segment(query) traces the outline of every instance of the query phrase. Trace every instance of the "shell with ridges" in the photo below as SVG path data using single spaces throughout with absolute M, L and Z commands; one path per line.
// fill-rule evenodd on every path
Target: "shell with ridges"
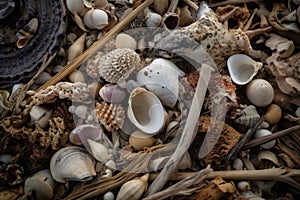
M 274 90 L 271 84 L 267 81 L 263 79 L 256 79 L 254 80 L 253 80 L 247 85 L 246 90 L 246 95 L 249 101 L 255 105 L 257 106 L 261 106 L 261 107 L 269 105 L 273 100 L 274 98 Z
M 282 115 L 282 111 L 280 107 L 276 104 L 270 104 L 268 108 L 264 117 L 264 120 L 269 123 L 271 124 L 275 124 L 280 121 Z
M 247 127 L 253 127 L 257 122 L 260 118 L 260 116 L 257 111 L 254 105 L 249 105 L 241 111 L 240 115 L 242 115 L 239 118 L 235 119 L 235 122 L 239 124 L 243 125 Z
M 69 180 L 80 181 L 88 181 L 92 179 L 92 177 L 96 175 L 94 168 L 94 164 L 92 158 L 86 150 L 80 147 L 72 146 L 62 148 L 55 153 L 52 157 L 50 161 L 50 171 L 53 178 L 58 182 L 64 183 Z
M 139 66 L 141 61 L 139 55 L 133 50 L 127 48 L 124 48 L 120 49 L 116 49 L 112 51 L 108 52 L 108 53 L 101 57 L 98 63 L 98 68 L 100 76 L 103 78 L 108 82 L 112 83 L 116 83 L 123 80 L 127 78 L 130 73 L 136 68 Z
M 123 184 L 119 192 L 118 193 L 116 200 L 136 200 L 140 199 L 140 198 L 147 189 L 148 185 L 149 172 L 141 177 L 131 180 Z

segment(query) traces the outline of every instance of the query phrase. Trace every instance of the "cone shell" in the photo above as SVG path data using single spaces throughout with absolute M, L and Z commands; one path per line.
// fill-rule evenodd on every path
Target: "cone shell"
M 88 181 L 92 179 L 92 177 L 96 175 L 94 168 L 94 164 L 92 158 L 86 150 L 80 147 L 72 146 L 62 148 L 55 153 L 52 157 L 50 161 L 50 171 L 53 178 L 58 182 L 64 183 L 69 180 L 80 181 Z
M 247 85 L 246 92 L 247 97 L 250 102 L 257 106 L 261 106 L 261 107 L 269 105 L 273 100 L 274 96 L 274 90 L 271 84 L 267 81 L 263 79 L 256 79 L 252 81 Z
M 138 130 L 134 132 L 133 132 L 129 138 L 129 143 L 134 149 L 135 150 L 140 151 L 142 150 L 146 147 L 150 147 L 156 143 L 157 139 L 153 137 L 146 134 L 139 130 Z
M 270 104 L 264 117 L 264 120 L 269 123 L 271 124 L 275 124 L 280 121 L 282 115 L 282 111 L 280 107 L 276 104 Z
M 114 104 L 110 104 L 106 102 L 102 101 L 101 103 L 97 102 L 96 105 L 96 115 L 101 124 L 103 124 L 105 128 L 109 131 L 115 131 L 119 129 L 123 126 L 125 117 L 125 113 L 124 108 L 120 105 Z
M 140 198 L 147 189 L 148 185 L 149 172 L 143 176 L 142 177 L 131 180 L 123 184 L 118 193 L 116 200 L 136 200 L 140 199 Z
M 98 64 L 99 68 L 99 72 L 100 76 L 106 80 L 108 82 L 113 83 L 117 83 L 117 82 L 127 78 L 130 73 L 136 68 L 139 66 L 141 61 L 139 55 L 133 50 L 127 48 L 123 48 L 121 49 L 116 49 L 110 52 L 109 52 L 102 57 L 100 59 Z

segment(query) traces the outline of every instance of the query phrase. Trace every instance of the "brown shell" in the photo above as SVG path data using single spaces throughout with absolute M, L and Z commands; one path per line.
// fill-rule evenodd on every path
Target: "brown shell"
M 98 119 L 104 126 L 108 131 L 113 131 L 117 130 L 123 126 L 125 117 L 125 113 L 124 108 L 120 105 L 114 104 L 110 104 L 103 101 L 101 103 L 97 102 L 96 105 L 96 115 Z
M 271 124 L 275 124 L 280 121 L 282 115 L 282 111 L 280 107 L 276 104 L 271 104 L 268 108 L 266 114 L 265 113 L 264 119 L 265 121 Z

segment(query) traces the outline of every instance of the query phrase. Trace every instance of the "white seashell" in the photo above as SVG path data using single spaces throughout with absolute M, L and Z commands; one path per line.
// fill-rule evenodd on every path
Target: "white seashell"
M 40 171 L 35 174 L 31 177 L 30 177 L 25 180 L 24 189 L 25 194 L 29 194 L 30 192 L 34 191 L 35 197 L 38 199 L 48 200 L 52 199 L 55 185 L 55 183 L 50 173 L 49 169 L 45 169 L 45 170 Z
M 128 48 L 134 50 L 137 48 L 137 43 L 135 39 L 131 36 L 129 35 L 124 33 L 120 33 L 116 38 L 116 48 Z
M 102 87 L 100 88 L 99 92 L 99 96 L 105 101 L 109 103 L 118 103 L 122 102 L 125 98 L 126 96 L 126 92 L 117 87 L 119 86 L 115 84 L 107 83 L 109 84 L 106 84 Z
M 252 103 L 257 106 L 266 106 L 270 104 L 273 100 L 274 96 L 274 90 L 271 84 L 267 81 L 263 79 L 257 79 L 253 80 L 247 85 L 246 89 L 246 93 L 248 100 Z
M 240 181 L 239 183 L 238 181 L 237 187 L 239 190 L 243 192 L 248 191 L 252 188 L 251 187 L 248 181 Z
M 83 52 L 84 48 L 85 41 L 86 35 L 86 33 L 84 33 L 77 39 L 76 39 L 74 43 L 69 47 L 68 52 L 68 56 L 67 60 L 70 62 L 71 61 Z
M 140 70 L 137 74 L 137 81 L 142 84 L 144 84 L 147 89 L 152 92 L 161 100 L 163 104 L 170 107 L 174 107 L 176 103 L 178 98 L 179 86 L 179 82 L 178 78 L 184 74 L 175 64 L 168 60 L 161 58 L 159 58 L 154 60 L 151 64 L 144 68 Z
M 156 143 L 157 139 L 151 136 L 148 136 L 150 135 L 142 132 L 143 131 L 138 130 L 136 131 L 134 131 L 129 138 L 129 143 L 134 149 L 135 150 L 140 151 L 144 149 L 146 147 L 150 147 Z
M 265 137 L 263 136 L 271 135 L 272 133 L 272 132 L 266 129 L 261 129 L 257 130 L 254 136 L 256 138 Z M 273 141 L 270 141 L 261 145 L 260 146 L 265 149 L 269 149 L 275 146 L 275 140 L 271 140 Z
M 100 137 L 101 133 L 103 133 L 103 130 L 99 127 L 97 127 L 93 125 L 88 124 L 84 124 L 78 126 L 71 131 L 69 137 L 69 141 L 74 144 L 79 145 L 83 145 L 83 143 L 86 147 L 88 144 L 87 139 L 91 139 L 97 141 Z
M 162 20 L 162 16 L 159 14 L 151 12 L 148 12 L 146 16 L 146 23 L 147 27 L 159 27 Z
M 11 94 L 13 95 L 18 89 L 22 88 L 25 84 L 21 83 L 17 83 L 19 84 L 14 84 L 12 88 Z
M 34 105 L 31 109 L 29 113 L 32 121 L 38 124 L 41 128 L 45 128 L 48 124 L 48 120 L 49 120 L 52 114 L 52 110 L 48 110 L 40 106 L 36 105 Z
M 123 184 L 118 193 L 116 200 L 136 200 L 140 199 L 140 198 L 147 189 L 148 186 L 149 172 L 141 177 L 131 180 Z
M 103 196 L 103 200 L 114 200 L 114 198 L 115 198 L 113 193 L 110 191 L 106 192 Z
M 81 15 L 85 10 L 84 5 L 82 0 L 66 0 L 66 5 L 68 10 L 72 13 L 77 13 Z
M 50 171 L 54 179 L 58 182 L 64 183 L 69 180 L 80 181 L 88 181 L 92 179 L 92 177 L 96 175 L 94 168 L 94 164 L 92 158 L 86 150 L 80 147 L 73 146 L 69 146 L 60 149 L 53 155 L 50 161 Z
M 280 166 L 280 164 L 278 159 L 276 155 L 272 152 L 268 150 L 264 150 L 266 151 L 260 151 L 257 156 L 258 160 L 260 161 L 264 159 L 264 160 L 268 160 L 275 164 L 275 165 Z
M 108 162 L 111 158 L 112 160 L 112 155 L 110 154 L 109 153 L 108 149 L 102 144 L 93 140 L 89 139 L 87 139 L 88 145 L 89 143 L 89 148 L 94 158 L 100 162 L 104 163 L 104 164 Z
M 92 29 L 102 29 L 109 24 L 109 21 L 107 13 L 105 11 L 98 9 L 91 9 L 85 14 L 83 20 L 86 26 Z
M 230 56 L 228 60 L 227 61 L 227 65 L 229 72 L 231 78 L 233 82 L 239 85 L 244 85 L 250 82 L 253 78 L 258 72 L 259 70 L 263 65 L 261 62 L 257 62 L 248 56 L 243 54 L 235 54 L 237 55 Z
M 157 96 L 156 96 L 151 92 L 144 89 L 144 88 L 139 87 L 135 89 L 134 89 L 130 95 L 128 102 L 129 106 L 128 111 L 128 117 L 133 124 L 142 131 L 148 134 L 155 134 L 159 132 L 164 126 L 165 122 L 165 114 L 164 109 L 160 101 Z
M 85 78 L 82 72 L 78 70 L 74 70 L 69 76 L 69 80 L 74 83 L 77 82 L 85 83 Z

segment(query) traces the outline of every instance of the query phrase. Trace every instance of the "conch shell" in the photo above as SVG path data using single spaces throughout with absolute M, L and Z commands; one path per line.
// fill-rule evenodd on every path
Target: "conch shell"
M 155 134 L 159 132 L 164 126 L 166 118 L 164 109 L 158 97 L 151 92 L 146 90 L 146 89 L 139 87 L 135 88 L 130 95 L 128 103 L 129 104 L 128 113 L 128 117 L 133 124 L 142 131 L 148 134 Z

